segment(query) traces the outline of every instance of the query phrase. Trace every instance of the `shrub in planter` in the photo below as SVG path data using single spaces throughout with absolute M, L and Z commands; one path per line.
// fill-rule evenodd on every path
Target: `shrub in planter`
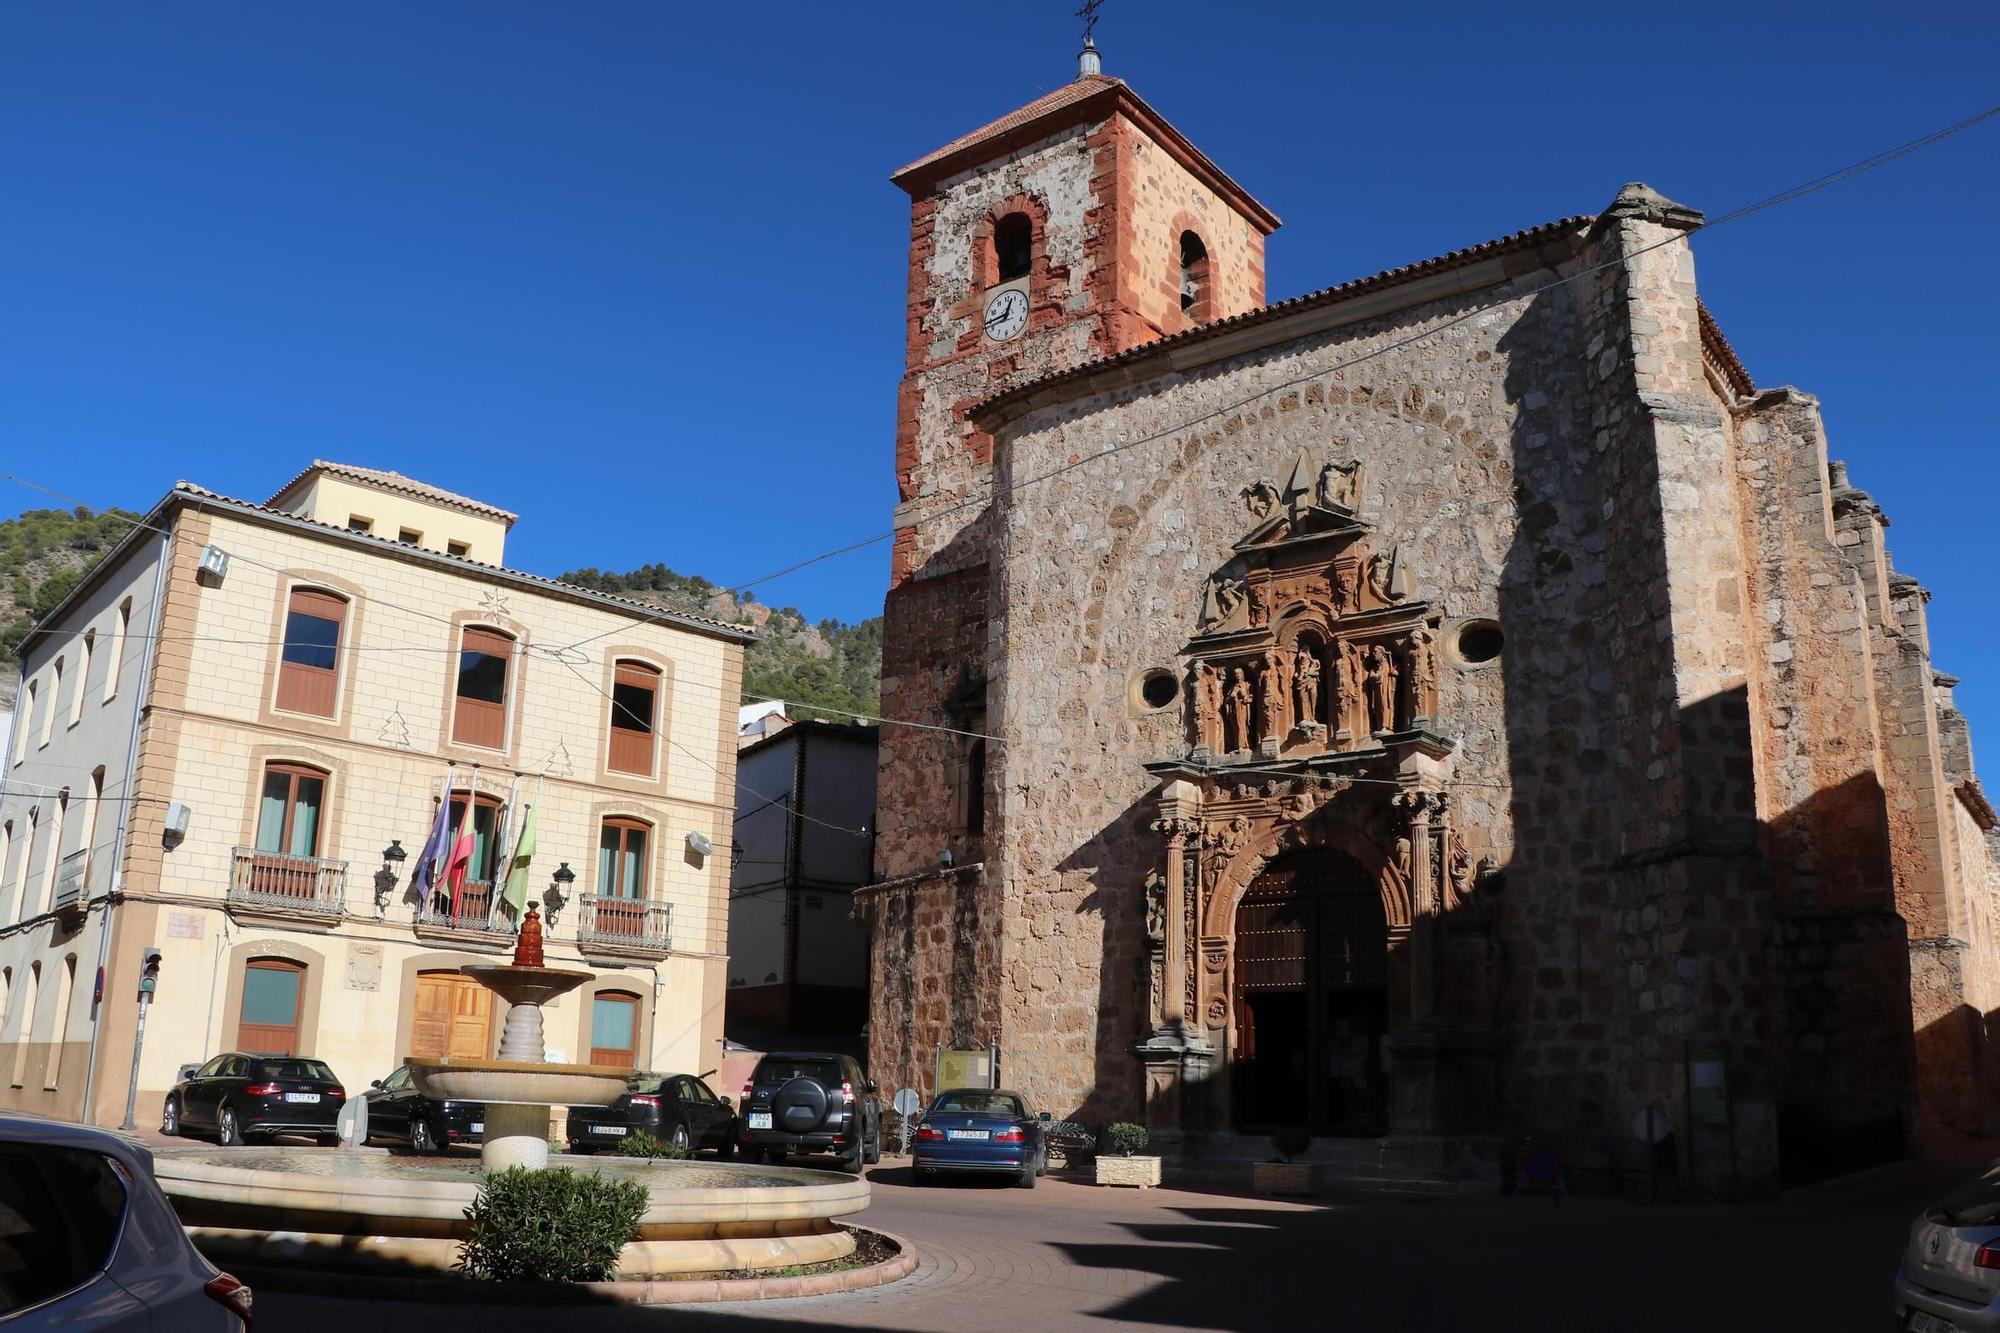
M 1273 1136 L 1273 1145 L 1280 1162 L 1291 1163 L 1311 1149 L 1312 1136 L 1306 1130 L 1299 1128 L 1279 1129 Z
M 628 1135 L 620 1144 L 618 1151 L 620 1156 L 654 1159 L 681 1159 L 689 1156 L 688 1152 L 667 1141 L 663 1141 L 641 1131 Z
M 643 1185 L 563 1168 L 534 1171 L 517 1167 L 487 1177 L 474 1204 L 465 1210 L 471 1234 L 462 1242 L 458 1268 L 474 1277 L 490 1280 L 557 1282 L 606 1280 L 614 1273 L 624 1244 L 634 1239 L 650 1199 Z
M 1149 1142 L 1149 1133 L 1143 1126 L 1128 1122 L 1123 1122 L 1110 1125 L 1104 1134 L 1103 1148 L 1106 1153 L 1127 1157 L 1143 1152 Z

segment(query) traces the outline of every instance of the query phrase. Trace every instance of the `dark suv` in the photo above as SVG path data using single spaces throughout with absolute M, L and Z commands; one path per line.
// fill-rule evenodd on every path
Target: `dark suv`
M 830 1152 L 839 1158 L 841 1169 L 855 1173 L 881 1159 L 881 1111 L 875 1083 L 866 1078 L 854 1058 L 826 1053 L 774 1053 L 763 1056 L 742 1088 L 740 1150 L 745 1160 L 755 1162 L 797 1154 Z

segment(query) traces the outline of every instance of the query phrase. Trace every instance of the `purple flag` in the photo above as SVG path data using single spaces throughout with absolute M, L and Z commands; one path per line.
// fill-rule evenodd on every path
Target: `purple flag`
M 419 855 L 413 878 L 413 887 L 426 897 L 436 886 L 440 877 L 443 859 L 450 845 L 449 811 L 451 788 L 451 775 L 448 769 L 433 828 Z

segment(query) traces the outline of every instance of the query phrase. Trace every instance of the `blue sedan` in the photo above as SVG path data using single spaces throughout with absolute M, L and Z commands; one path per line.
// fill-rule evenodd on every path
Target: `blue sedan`
M 1048 1114 L 1034 1115 L 1018 1093 L 986 1089 L 955 1089 L 941 1092 L 924 1114 L 913 1143 L 914 1181 L 920 1186 L 942 1172 L 976 1172 L 1009 1174 L 1021 1188 L 1033 1188 L 1038 1177 L 1047 1171 L 1047 1153 L 1042 1130 Z

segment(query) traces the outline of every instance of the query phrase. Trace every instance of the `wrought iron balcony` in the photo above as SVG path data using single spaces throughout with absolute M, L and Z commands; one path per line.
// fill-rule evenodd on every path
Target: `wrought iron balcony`
M 671 904 L 659 901 L 584 894 L 579 900 L 577 938 L 579 949 L 586 954 L 612 954 L 655 958 L 664 956 L 671 948 L 670 918 Z
M 233 907 L 269 913 L 333 921 L 344 914 L 346 862 L 306 856 L 267 852 L 239 846 L 233 849 L 231 879 L 226 900 Z
M 89 857 L 89 849 L 80 849 L 64 856 L 58 866 L 53 909 L 59 912 L 81 906 L 86 888 Z
M 515 933 L 511 922 L 493 912 L 495 886 L 489 882 L 467 880 L 455 898 L 448 886 L 440 884 L 416 909 L 414 923 L 419 934 L 450 931 L 464 932 L 510 940 Z

